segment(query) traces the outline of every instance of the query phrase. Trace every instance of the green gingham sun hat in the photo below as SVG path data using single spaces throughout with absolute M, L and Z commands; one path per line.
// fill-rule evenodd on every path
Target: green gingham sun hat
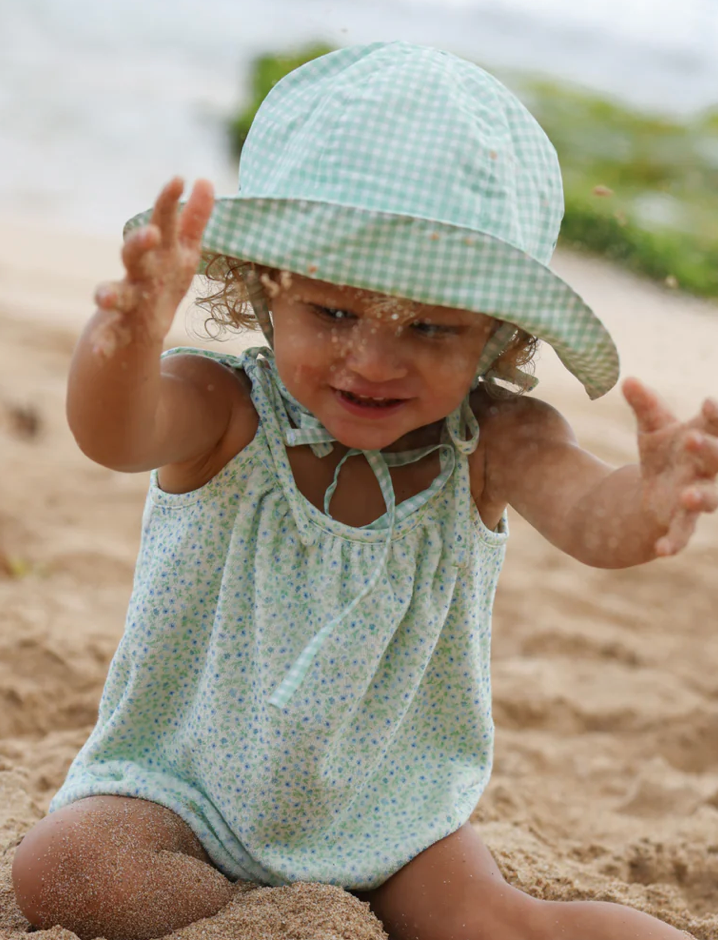
M 203 239 L 203 250 L 328 281 L 428 304 L 466 309 L 500 318 L 549 343 L 593 399 L 605 394 L 617 382 L 619 367 L 617 351 L 605 327 L 577 293 L 549 269 L 563 214 L 562 180 L 555 150 L 537 122 L 511 92 L 480 67 L 447 53 L 401 41 L 346 48 L 311 61 L 280 80 L 261 105 L 245 143 L 240 163 L 240 188 L 237 194 L 218 198 Z M 151 210 L 128 221 L 125 233 L 148 221 Z M 493 350 L 495 358 L 512 333 L 504 329 Z

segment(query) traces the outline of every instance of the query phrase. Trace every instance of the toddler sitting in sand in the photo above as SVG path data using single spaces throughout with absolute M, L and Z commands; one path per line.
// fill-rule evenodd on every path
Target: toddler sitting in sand
M 614 470 L 581 448 L 565 420 L 551 406 L 519 393 L 534 385 L 525 367 L 539 339 L 549 343 L 594 399 L 618 381 L 618 357 L 606 329 L 580 298 L 548 269 L 564 208 L 555 150 L 514 95 L 480 68 L 445 53 L 399 42 L 344 49 L 304 66 L 280 82 L 262 105 L 243 150 L 239 193 L 214 202 L 210 184 L 199 181 L 180 212 L 181 180 L 169 183 L 150 212 L 131 221 L 123 252 L 125 279 L 99 288 L 97 312 L 78 343 L 70 374 L 68 415 L 79 445 L 94 461 L 125 472 L 153 470 L 126 630 L 111 666 L 94 730 L 43 820 L 27 836 L 16 853 L 13 874 L 18 904 L 37 928 L 59 923 L 84 938 L 135 940 L 156 937 L 219 911 L 239 878 L 274 886 L 305 880 L 342 886 L 368 902 L 394 940 L 622 940 L 679 938 L 682 933 L 636 910 L 600 902 L 557 903 L 534 899 L 506 883 L 469 818 L 490 778 L 493 738 L 490 692 L 490 617 L 507 535 L 506 510 L 509 504 L 558 548 L 589 565 L 625 568 L 683 549 L 700 515 L 718 506 L 718 405 L 706 400 L 696 418 L 681 424 L 652 391 L 633 378 L 622 386 L 637 419 L 639 463 Z M 218 322 L 263 329 L 267 345 L 239 356 L 182 349 L 161 356 L 164 338 L 198 267 L 221 285 L 205 302 Z

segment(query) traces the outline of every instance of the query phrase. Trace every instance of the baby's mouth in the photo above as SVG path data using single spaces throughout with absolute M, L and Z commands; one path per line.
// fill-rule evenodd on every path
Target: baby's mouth
M 405 399 L 375 398 L 367 396 L 361 396 L 341 389 L 337 389 L 338 394 L 345 399 L 357 405 L 372 408 L 387 408 L 401 403 Z

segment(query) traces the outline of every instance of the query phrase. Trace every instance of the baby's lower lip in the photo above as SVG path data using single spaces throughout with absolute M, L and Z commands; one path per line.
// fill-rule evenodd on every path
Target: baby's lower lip
M 334 389 L 335 395 L 342 406 L 351 413 L 370 418 L 382 418 L 394 413 L 407 403 L 408 399 L 371 399 L 361 398 L 349 392 L 339 389 Z

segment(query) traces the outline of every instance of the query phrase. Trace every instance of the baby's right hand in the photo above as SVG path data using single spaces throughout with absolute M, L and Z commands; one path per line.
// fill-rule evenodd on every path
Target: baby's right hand
M 143 337 L 159 343 L 167 336 L 179 304 L 189 288 L 200 261 L 202 236 L 214 204 L 213 186 L 208 180 L 197 180 L 182 211 L 178 213 L 178 203 L 185 185 L 180 178 L 175 178 L 165 186 L 156 201 L 149 224 L 130 233 L 121 252 L 127 276 L 121 281 L 104 283 L 98 287 L 94 298 L 101 310 L 116 312 L 122 316 L 123 326 L 135 338 Z

